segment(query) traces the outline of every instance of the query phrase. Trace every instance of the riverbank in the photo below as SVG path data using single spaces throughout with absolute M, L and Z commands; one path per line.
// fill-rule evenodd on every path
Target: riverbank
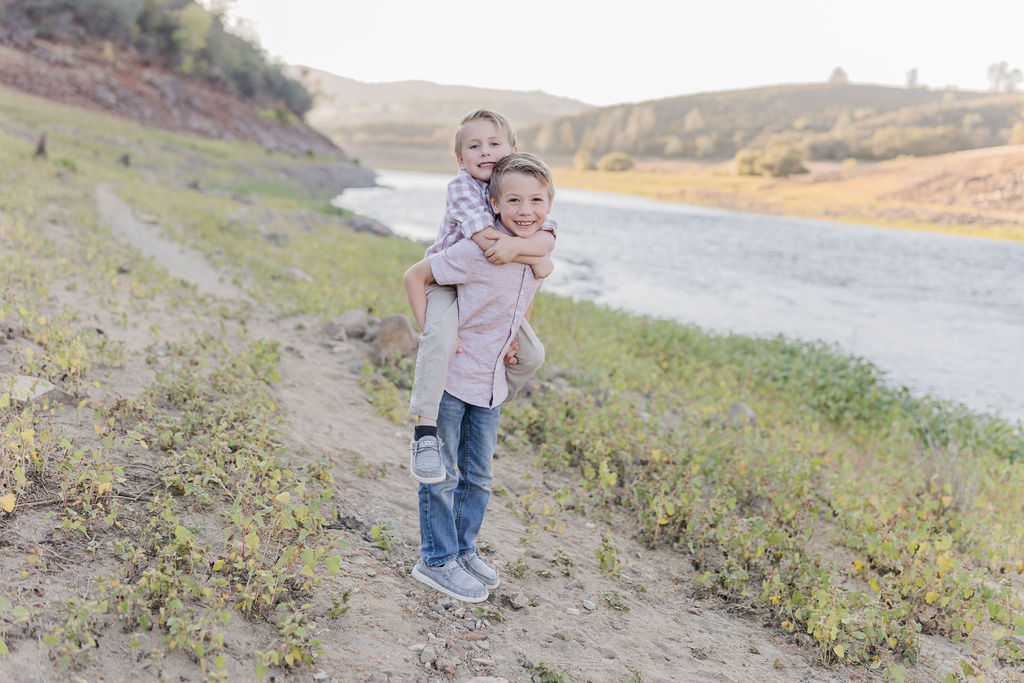
M 633 172 L 575 171 L 569 159 L 550 157 L 557 185 L 633 195 L 737 211 L 863 223 L 893 228 L 919 230 L 1024 241 L 1024 179 L 1019 170 L 1024 167 L 1024 145 L 968 150 L 952 154 L 852 165 L 833 163 L 810 163 L 810 173 L 782 179 L 735 175 L 733 162 L 686 162 L 640 161 Z M 455 164 L 446 150 L 405 150 L 399 155 L 395 150 L 353 145 L 352 153 L 374 167 L 451 173 Z
M 0 150 L 11 162 L 0 171 L 0 258 L 3 287 L 0 372 L 44 378 L 57 389 L 34 404 L 0 388 L 0 564 L 0 667 L 15 680 L 253 680 L 473 680 L 832 680 L 936 680 L 970 671 L 996 680 L 1020 675 L 1024 557 L 1024 457 L 1020 427 L 886 388 L 876 368 L 821 345 L 723 335 L 553 296 L 539 297 L 534 313 L 550 359 L 529 399 L 505 412 L 496 468 L 499 474 L 483 532 L 485 555 L 502 571 L 502 587 L 478 609 L 441 599 L 408 577 L 418 546 L 414 490 L 406 472 L 408 359 L 375 366 L 367 342 L 328 333 L 324 323 L 353 308 L 375 317 L 407 312 L 400 275 L 423 251 L 406 240 L 356 232 L 351 221 L 297 181 L 317 160 L 145 128 L 6 91 L 0 102 Z M 177 271 L 167 249 L 136 250 L 155 236 L 192 249 L 191 270 Z M 43 125 L 51 130 L 49 159 L 30 156 Z M 118 162 L 122 138 L 134 142 L 130 167 Z M 268 173 L 268 156 L 288 172 Z

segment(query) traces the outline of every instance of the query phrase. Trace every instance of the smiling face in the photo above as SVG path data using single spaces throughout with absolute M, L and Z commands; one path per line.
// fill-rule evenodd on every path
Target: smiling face
M 510 172 L 503 175 L 498 196 L 491 198 L 492 207 L 505 228 L 515 236 L 524 238 L 532 235 L 541 228 L 550 210 L 552 200 L 548 188 L 536 177 L 524 173 Z
M 483 182 L 489 182 L 494 164 L 501 159 L 516 150 L 510 143 L 507 135 L 491 121 L 484 119 L 477 119 L 464 123 L 461 132 L 461 143 L 457 157 L 460 169 L 466 170 L 471 176 Z

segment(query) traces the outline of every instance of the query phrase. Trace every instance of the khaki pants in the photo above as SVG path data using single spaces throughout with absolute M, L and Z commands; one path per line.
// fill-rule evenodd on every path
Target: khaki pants
M 439 406 L 446 382 L 448 365 L 455 352 L 458 327 L 458 306 L 455 286 L 427 285 L 427 303 L 425 315 L 425 329 L 421 333 L 409 411 L 412 415 L 436 420 Z M 545 357 L 544 346 L 524 318 L 516 337 L 519 344 L 518 363 L 512 366 L 506 365 L 506 376 L 509 392 L 506 402 L 513 400 L 543 363 Z

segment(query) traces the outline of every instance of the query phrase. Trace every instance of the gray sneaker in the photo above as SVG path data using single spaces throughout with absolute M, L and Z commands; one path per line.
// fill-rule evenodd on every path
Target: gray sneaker
M 420 482 L 427 484 L 439 483 L 446 478 L 446 472 L 441 459 L 440 450 L 440 440 L 434 436 L 427 435 L 410 442 L 410 471 L 413 478 Z
M 471 575 L 478 580 L 488 589 L 493 589 L 499 586 L 500 582 L 498 572 L 481 558 L 478 553 L 474 552 L 458 558 L 459 564 Z
M 487 599 L 489 595 L 487 588 L 478 580 L 471 575 L 454 559 L 440 567 L 434 567 L 427 565 L 421 558 L 412 570 L 412 576 L 419 581 L 443 593 L 459 600 L 471 603 L 481 602 Z

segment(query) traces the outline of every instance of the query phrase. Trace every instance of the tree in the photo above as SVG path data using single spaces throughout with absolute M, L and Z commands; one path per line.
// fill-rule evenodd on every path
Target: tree
M 833 85 L 838 84 L 844 84 L 849 82 L 849 78 L 847 73 L 841 66 L 837 66 L 832 72 L 829 78 L 828 83 Z
M 915 67 L 906 72 L 905 76 L 906 78 L 906 89 L 915 89 L 919 87 L 918 80 L 918 69 Z
M 635 165 L 634 160 L 627 154 L 623 152 L 612 152 L 602 157 L 598 163 L 598 169 L 604 171 L 619 172 L 632 170 Z
M 573 165 L 576 171 L 584 171 L 595 170 L 596 168 L 593 162 L 593 154 L 591 150 L 586 148 L 580 148 L 573 157 Z
M 990 90 L 997 92 L 1006 92 L 1011 93 L 1016 91 L 1017 87 L 1024 79 L 1024 75 L 1019 68 L 1015 68 L 1011 69 L 1006 61 L 991 64 L 988 68 L 988 77 L 990 84 Z

